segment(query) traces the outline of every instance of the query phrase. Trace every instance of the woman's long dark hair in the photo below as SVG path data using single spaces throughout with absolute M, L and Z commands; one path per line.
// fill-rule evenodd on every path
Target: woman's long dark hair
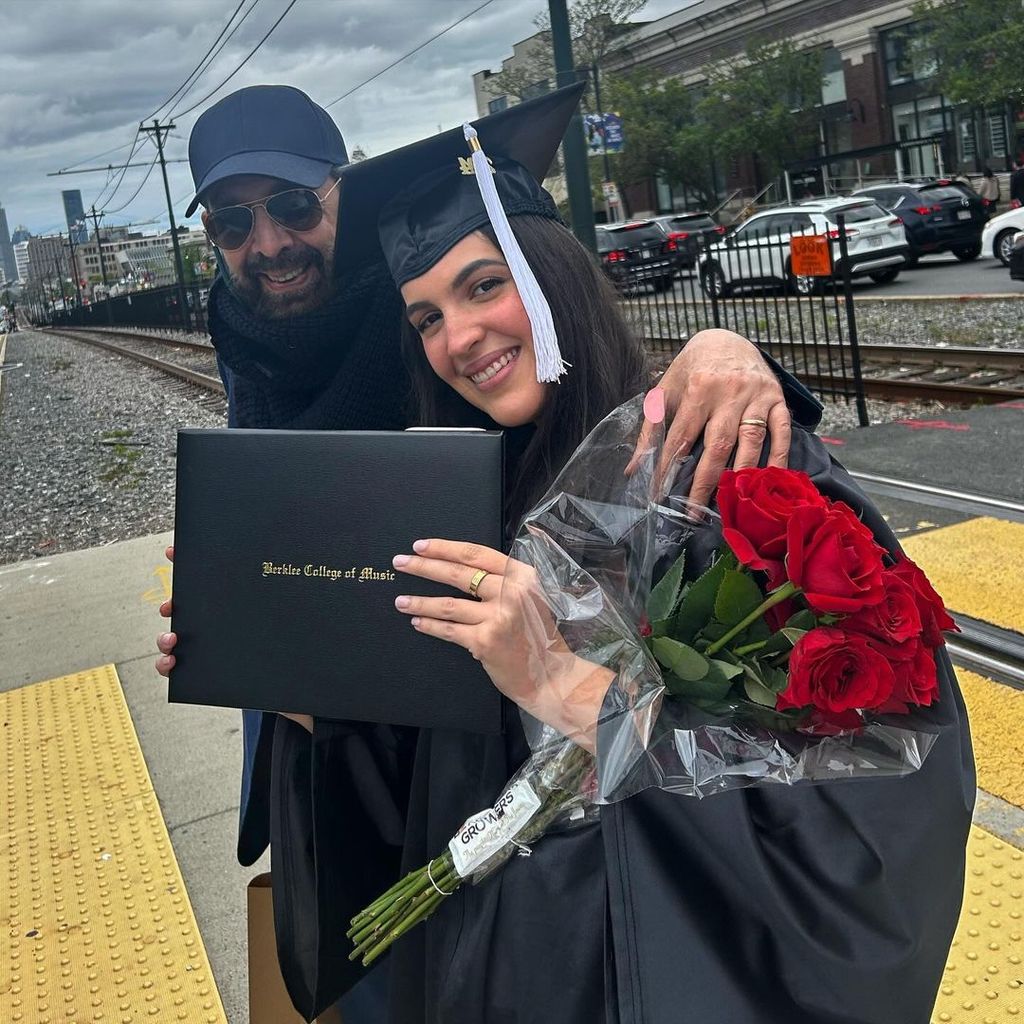
M 562 356 L 572 367 L 560 383 L 551 386 L 551 394 L 535 425 L 507 431 L 506 523 L 513 532 L 522 517 L 546 489 L 587 433 L 610 411 L 645 388 L 648 380 L 644 349 L 620 314 L 616 292 L 592 257 L 566 228 L 554 220 L 530 215 L 511 217 L 510 224 L 551 308 Z M 411 374 L 414 423 L 432 426 L 481 426 L 497 430 L 493 421 L 438 378 L 428 363 L 419 334 L 403 316 L 402 353 Z M 497 246 L 493 233 L 486 227 L 481 232 Z

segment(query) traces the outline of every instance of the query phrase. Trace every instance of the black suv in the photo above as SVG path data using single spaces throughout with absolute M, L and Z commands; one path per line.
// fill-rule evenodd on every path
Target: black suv
M 726 228 L 718 224 L 709 212 L 692 212 L 660 216 L 654 219 L 665 231 L 669 242 L 675 242 L 676 264 L 679 268 L 692 269 L 703 251 L 712 243 L 719 240 L 726 232 Z
M 924 182 L 883 184 L 870 186 L 857 190 L 852 194 L 869 196 L 902 219 L 910 248 L 907 265 L 912 266 L 922 255 L 950 250 L 961 261 L 975 260 L 981 254 L 981 235 L 988 218 L 981 198 L 966 185 L 945 179 Z
M 621 291 L 631 290 L 644 283 L 649 283 L 658 293 L 671 288 L 676 270 L 675 256 L 675 243 L 670 242 L 661 226 L 652 220 L 630 222 L 596 226 L 597 253 L 605 271 Z

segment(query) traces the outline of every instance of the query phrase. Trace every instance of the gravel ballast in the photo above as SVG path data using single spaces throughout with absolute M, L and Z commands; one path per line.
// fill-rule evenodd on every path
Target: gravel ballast
M 180 427 L 223 427 L 224 411 L 209 409 L 209 397 L 170 382 L 161 374 L 88 346 L 26 329 L 8 337 L 4 371 L 0 379 L 0 564 L 110 543 L 172 528 L 173 522 L 176 431 Z M 959 317 L 968 330 L 979 315 L 995 313 L 996 301 L 972 304 L 934 303 L 912 315 L 915 324 L 930 324 L 932 343 L 936 344 L 935 324 L 953 331 Z M 898 403 L 867 400 L 871 424 L 923 416 L 941 416 L 947 408 L 939 403 L 912 402 Z M 888 317 L 889 331 L 911 342 L 906 318 L 914 312 L 895 304 L 858 304 L 858 321 Z M 855 404 L 827 402 L 818 432 L 825 436 L 857 427 Z M 1008 302 L 999 314 L 1008 333 L 1011 317 L 1019 315 L 1020 303 Z M 672 356 L 660 352 L 653 357 L 656 364 L 667 365 Z M 1012 348 L 1009 337 L 1000 337 L 999 346 Z M 976 330 L 994 332 L 998 325 Z
M 225 425 L 224 415 L 205 407 L 198 392 L 188 392 L 170 383 L 161 374 L 94 348 L 27 330 L 8 336 L 4 371 L 0 377 L 0 558 L 3 563 L 95 546 L 169 529 L 173 524 L 176 431 L 180 427 L 217 427 Z

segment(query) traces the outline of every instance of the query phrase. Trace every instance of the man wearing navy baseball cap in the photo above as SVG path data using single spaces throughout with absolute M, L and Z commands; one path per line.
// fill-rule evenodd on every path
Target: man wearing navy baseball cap
M 219 273 L 209 293 L 208 324 L 228 398 L 228 426 L 251 428 L 354 430 L 405 428 L 408 382 L 398 346 L 401 304 L 375 238 L 337 237 L 339 173 L 348 160 L 342 135 L 327 112 L 301 91 L 288 86 L 268 85 L 244 88 L 220 100 L 198 119 L 190 137 L 189 156 L 196 191 L 187 214 L 203 205 L 203 223 L 217 250 Z M 670 410 L 677 411 L 668 440 L 679 459 L 704 437 L 706 452 L 698 467 L 692 497 L 703 504 L 740 433 L 740 457 L 758 459 L 767 430 L 740 426 L 742 421 L 771 427 L 773 463 L 785 463 L 790 425 L 787 395 L 802 422 L 813 427 L 821 409 L 801 386 L 778 369 L 779 381 L 753 345 L 725 331 L 707 331 L 691 339 L 661 380 Z M 314 723 L 311 718 L 244 712 L 244 754 L 237 856 L 242 864 L 252 864 L 269 845 L 271 792 L 287 784 L 270 770 L 275 730 L 296 730 L 309 740 L 312 771 L 329 764 L 333 777 L 362 778 L 369 759 L 384 773 L 402 777 L 402 740 L 380 734 L 386 727 L 357 723 Z M 380 818 L 380 791 L 359 794 L 344 786 L 338 790 L 337 820 L 375 822 Z M 513 108 L 528 126 L 542 121 L 565 97 L 564 89 Z M 157 671 L 166 676 L 174 665 L 175 634 L 160 636 Z M 344 1006 L 346 1024 L 375 1019 L 373 1010 Z M 332 998 L 330 977 L 322 977 L 317 1006 Z M 347 952 L 343 929 L 326 939 Z M 317 876 L 338 866 L 316 865 Z M 336 245 L 346 259 L 335 261 Z M 160 611 L 170 616 L 170 601 Z

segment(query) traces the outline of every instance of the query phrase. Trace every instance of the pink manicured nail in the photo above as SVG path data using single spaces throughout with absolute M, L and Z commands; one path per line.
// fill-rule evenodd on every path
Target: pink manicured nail
M 395 607 L 401 610 L 409 608 L 411 604 L 411 600 L 409 596 L 401 595 L 395 598 Z
M 657 387 L 650 390 L 645 397 L 643 407 L 645 419 L 656 425 L 664 421 L 665 415 L 665 402 L 664 389 Z
M 410 619 L 410 624 L 414 627 L 418 627 L 421 621 L 419 617 L 414 617 Z
M 405 555 L 397 555 L 393 557 L 393 566 L 396 568 L 400 568 L 406 566 L 411 561 L 411 556 Z
M 429 546 L 429 540 L 418 540 L 413 543 L 413 550 L 422 554 Z

